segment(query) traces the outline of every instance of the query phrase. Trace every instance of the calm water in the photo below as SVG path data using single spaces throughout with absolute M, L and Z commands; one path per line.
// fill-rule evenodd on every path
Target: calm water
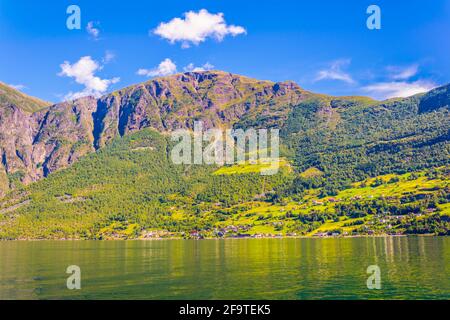
M 0 299 L 324 299 L 436 299 L 450 299 L 450 238 L 438 237 L 396 238 L 303 239 L 252 239 L 185 241 L 181 240 L 110 242 L 79 241 L 69 242 L 44 241 L 40 242 L 0 242 Z M 79 265 L 82 273 L 81 290 L 71 291 L 66 288 L 66 268 L 70 265 Z M 366 270 L 369 265 L 378 265 L 381 269 L 382 290 L 369 290 L 366 285 L 367 275 Z

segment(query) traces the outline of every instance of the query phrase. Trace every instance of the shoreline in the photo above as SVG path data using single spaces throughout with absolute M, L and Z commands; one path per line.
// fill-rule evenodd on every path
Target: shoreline
M 398 238 L 421 237 L 449 237 L 445 235 L 423 234 L 414 234 L 412 235 L 367 235 L 345 236 L 338 236 L 316 237 L 311 236 L 283 237 L 238 237 L 216 238 L 209 238 L 197 239 L 191 238 L 189 239 L 177 237 L 169 238 L 144 238 L 122 239 L 101 239 L 103 240 L 95 239 L 20 239 L 4 240 L 0 240 L 0 242 L 29 242 L 52 241 L 64 242 L 75 241 L 85 242 L 89 241 L 104 242 L 127 241 L 153 241 L 176 240 L 194 241 L 215 240 L 243 240 L 276 239 L 280 240 L 287 239 L 339 239 L 362 238 Z

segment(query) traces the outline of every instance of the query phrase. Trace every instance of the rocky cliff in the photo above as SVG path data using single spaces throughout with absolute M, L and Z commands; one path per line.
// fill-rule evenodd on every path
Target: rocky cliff
M 72 163 L 84 155 L 104 146 L 115 137 L 122 136 L 146 127 L 151 127 L 163 132 L 181 128 L 192 128 L 194 121 L 202 120 L 205 127 L 230 127 L 242 119 L 257 124 L 274 125 L 286 119 L 292 107 L 311 95 L 292 82 L 275 83 L 268 81 L 261 81 L 223 72 L 216 71 L 184 73 L 156 79 L 120 90 L 100 98 L 87 97 L 50 106 L 46 103 L 23 94 L 3 84 L 0 87 L 0 196 L 19 183 L 28 184 Z

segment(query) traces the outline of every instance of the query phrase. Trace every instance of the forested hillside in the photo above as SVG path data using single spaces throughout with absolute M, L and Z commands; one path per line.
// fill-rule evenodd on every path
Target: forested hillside
M 380 102 L 364 97 L 334 97 L 307 92 L 291 82 L 279 83 L 260 81 L 221 72 L 202 72 L 165 77 L 118 91 L 99 99 L 86 98 L 41 109 L 19 108 L 17 100 L 3 105 L 0 113 L 2 165 L 0 176 L 4 196 L 0 201 L 0 239 L 117 239 L 165 237 L 294 236 L 385 234 L 449 234 L 450 86 L 440 87 L 426 94 Z M 281 169 L 277 175 L 261 176 L 251 163 L 221 167 L 206 165 L 174 165 L 169 157 L 172 146 L 168 132 L 178 128 L 191 128 L 195 120 L 203 120 L 208 128 L 279 128 L 281 132 Z
M 362 98 L 342 98 L 324 97 L 308 100 L 295 107 L 283 130 L 284 141 L 291 150 L 297 168 L 302 171 L 312 167 L 319 168 L 324 174 L 324 178 L 329 179 L 336 188 L 340 188 L 349 182 L 356 181 L 369 177 L 391 173 L 400 174 L 448 164 L 450 156 L 450 126 L 449 99 L 435 99 L 436 103 L 431 106 L 430 99 L 437 94 L 433 92 L 426 95 L 387 101 L 381 103 Z M 450 91 L 448 85 L 444 91 Z M 436 89 L 437 93 L 444 89 Z M 430 105 L 427 109 L 422 105 Z

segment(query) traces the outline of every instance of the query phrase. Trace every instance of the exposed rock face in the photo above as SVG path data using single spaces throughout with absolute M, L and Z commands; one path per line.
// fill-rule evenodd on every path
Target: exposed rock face
M 0 108 L 0 149 L 2 167 L 0 171 L 6 173 L 10 178 L 10 184 L 17 180 L 26 184 L 35 181 L 60 168 L 69 165 L 85 154 L 94 151 L 93 140 L 92 114 L 96 109 L 97 104 L 95 98 L 84 98 L 71 103 L 64 103 L 52 106 L 47 109 L 33 113 L 26 112 L 14 105 Z M 3 192 L 12 185 L 5 185 L 5 180 L 2 186 Z
M 223 72 L 214 72 L 185 73 L 157 79 L 123 89 L 98 99 L 88 97 L 58 104 L 42 109 L 43 104 L 36 99 L 19 94 L 20 99 L 7 99 L 13 94 L 15 98 L 18 94 L 11 87 L 0 92 L 0 196 L 13 186 L 15 181 L 30 183 L 74 162 L 79 158 L 102 147 L 116 137 L 125 135 L 146 127 L 151 127 L 163 132 L 181 128 L 192 128 L 194 121 L 201 120 L 206 128 L 217 127 L 230 127 L 243 119 L 247 122 L 269 125 L 285 120 L 292 106 L 297 104 L 310 95 L 293 82 L 274 83 L 269 81 L 260 81 Z
M 0 109 L 0 133 L 1 155 L 3 172 L 11 174 L 18 172 L 27 172 L 32 171 L 32 154 L 33 136 L 37 131 L 37 122 L 33 121 L 33 117 L 15 106 L 8 106 Z M 28 182 L 30 180 L 30 176 L 22 176 L 21 178 L 24 182 Z
M 205 128 L 228 126 L 232 125 L 241 119 L 244 115 L 255 119 L 270 114 L 277 114 L 287 116 L 289 107 L 302 101 L 308 94 L 297 85 L 290 82 L 276 84 L 268 81 L 259 81 L 223 72 L 203 72 L 182 74 L 157 79 L 121 90 L 101 98 L 98 102 L 98 108 L 94 116 L 95 135 L 95 147 L 101 147 L 116 135 L 123 135 L 147 127 L 152 127 L 160 131 L 169 131 L 180 128 L 192 128 L 195 120 L 203 120 Z

